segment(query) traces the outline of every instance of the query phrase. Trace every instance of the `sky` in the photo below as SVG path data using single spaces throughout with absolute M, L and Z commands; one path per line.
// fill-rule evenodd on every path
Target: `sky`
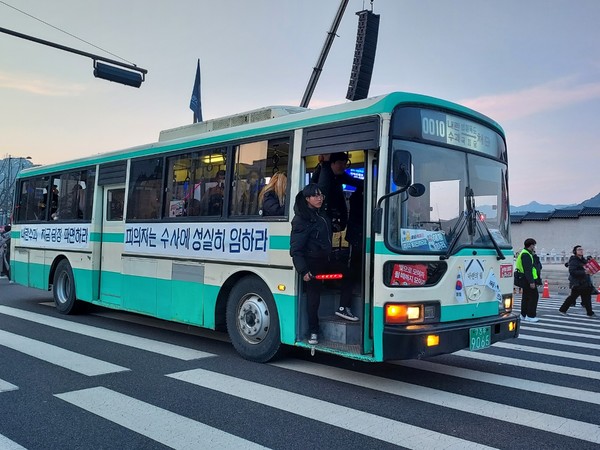
M 149 71 L 140 89 L 93 78 L 93 60 L 0 33 L 0 157 L 31 157 L 34 164 L 46 164 L 156 142 L 160 131 L 192 123 L 193 114 L 189 107 L 198 57 L 202 66 L 202 111 L 205 120 L 272 105 L 299 105 L 340 3 L 333 0 L 0 0 L 0 27 L 110 58 L 123 59 Z M 577 204 L 600 193 L 598 129 L 600 125 L 600 0 L 373 0 L 373 11 L 381 16 L 378 44 L 369 96 L 402 91 L 439 97 L 471 107 L 499 122 L 506 132 L 509 158 L 509 184 L 511 204 L 518 206 L 534 201 L 552 204 Z M 371 8 L 370 1 L 350 0 L 309 107 L 314 108 L 345 103 L 356 39 L 357 11 Z M 6 5 L 14 7 L 70 34 L 65 34 Z

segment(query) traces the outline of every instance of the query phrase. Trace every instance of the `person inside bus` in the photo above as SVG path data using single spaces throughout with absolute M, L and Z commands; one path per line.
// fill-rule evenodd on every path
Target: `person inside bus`
M 209 216 L 222 215 L 224 193 L 225 171 L 220 169 L 217 173 L 215 180 L 215 185 L 209 188 L 202 201 L 202 215 Z
M 317 182 L 325 197 L 324 209 L 332 221 L 334 232 L 340 232 L 347 228 L 346 235 L 346 240 L 350 245 L 350 260 L 340 261 L 343 274 L 340 305 L 335 315 L 348 320 L 358 320 L 351 311 L 349 307 L 351 302 L 353 286 L 354 281 L 361 279 L 360 273 L 362 261 L 363 247 L 362 241 L 364 181 L 349 175 L 346 171 L 349 159 L 348 152 L 338 152 L 327 155 L 320 155 L 321 162 L 312 179 Z M 350 213 L 349 215 L 343 184 L 355 187 L 355 192 L 350 195 Z
M 348 153 L 344 152 L 336 152 L 338 153 L 326 154 L 321 156 L 322 161 L 313 175 L 312 181 L 318 184 L 325 197 L 324 210 L 332 221 L 334 232 L 342 231 L 345 229 L 348 221 L 348 209 L 343 188 L 344 184 L 363 189 L 364 185 L 364 181 L 353 177 L 346 172 L 349 159 Z
M 269 182 L 261 191 L 258 199 L 259 209 L 259 213 L 263 216 L 283 216 L 285 213 L 285 202 L 287 183 L 287 176 L 282 172 L 276 172 Z

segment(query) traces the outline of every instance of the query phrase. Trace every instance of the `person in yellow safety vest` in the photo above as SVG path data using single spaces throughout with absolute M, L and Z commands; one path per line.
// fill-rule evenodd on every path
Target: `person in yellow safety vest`
M 524 248 L 517 257 L 516 270 L 523 273 L 527 281 L 523 290 L 521 304 L 521 316 L 522 320 L 534 323 L 540 321 L 536 314 L 537 306 L 539 298 L 539 293 L 537 289 L 539 282 L 539 278 L 538 271 L 534 262 L 534 257 L 536 242 L 533 238 L 527 238 L 524 242 Z

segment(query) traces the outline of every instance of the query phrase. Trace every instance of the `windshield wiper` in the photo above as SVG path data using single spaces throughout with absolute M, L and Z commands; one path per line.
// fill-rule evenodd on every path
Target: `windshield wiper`
M 445 255 L 440 255 L 440 260 L 444 260 L 449 258 L 457 244 L 459 239 L 467 225 L 467 216 L 470 214 L 467 212 L 463 212 L 459 218 L 454 228 L 454 234 L 451 242 Z
M 493 236 L 490 230 L 485 221 L 476 221 L 477 226 L 479 227 L 483 226 L 483 227 L 486 231 L 488 236 L 493 244 L 498 256 L 497 255 L 497 260 L 501 260 L 506 259 L 497 242 Z M 474 211 L 477 216 L 477 217 L 481 217 L 481 213 L 478 211 Z M 479 228 L 479 232 L 483 235 L 483 232 Z

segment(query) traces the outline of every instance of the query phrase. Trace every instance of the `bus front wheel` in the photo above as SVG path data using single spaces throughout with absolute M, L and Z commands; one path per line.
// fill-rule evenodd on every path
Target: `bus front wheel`
M 57 266 L 54 274 L 53 287 L 53 294 L 56 307 L 59 312 L 63 314 L 72 314 L 77 312 L 78 303 L 76 297 L 74 278 L 72 268 L 67 260 L 61 260 Z
M 234 347 L 240 355 L 246 359 L 256 362 L 266 362 L 276 357 L 281 351 L 281 345 L 278 313 L 272 294 L 260 279 L 249 275 L 240 280 L 231 291 L 227 304 L 226 319 L 228 333 Z

